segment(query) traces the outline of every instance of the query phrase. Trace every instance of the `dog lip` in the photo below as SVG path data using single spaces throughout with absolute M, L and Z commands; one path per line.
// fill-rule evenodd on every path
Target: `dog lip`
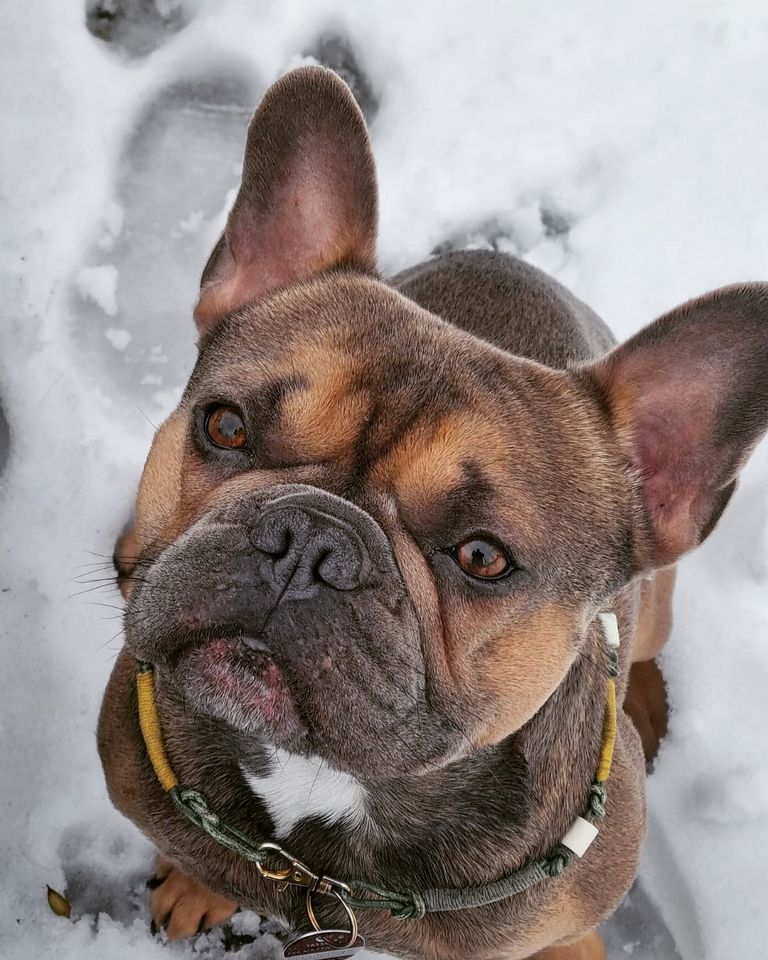
M 188 648 L 189 652 L 199 652 L 205 654 L 220 655 L 226 658 L 230 656 L 245 658 L 245 662 L 250 662 L 261 666 L 273 661 L 268 647 L 259 639 L 242 633 L 230 634 L 225 633 L 219 634 L 214 633 Z
M 245 646 L 254 651 L 266 654 L 269 656 L 271 652 L 268 646 L 259 638 L 245 634 L 242 634 L 239 638 Z
M 274 662 L 270 648 L 259 638 L 241 631 L 208 629 L 203 636 L 193 636 L 180 652 L 180 659 L 190 655 L 204 654 L 238 658 L 260 668 L 270 662 Z
M 219 662 L 224 669 L 238 667 L 261 675 L 269 664 L 276 666 L 271 650 L 261 639 L 238 628 L 224 625 L 209 625 L 202 629 L 186 630 L 177 634 L 173 648 L 157 655 L 157 651 L 138 652 L 140 659 L 154 660 L 165 665 L 172 675 L 188 669 L 199 670 L 203 663 L 214 664 Z
M 242 632 L 209 630 L 186 645 L 171 669 L 177 683 L 192 696 L 192 701 L 204 706 L 204 713 L 212 706 L 215 714 L 222 710 L 227 716 L 242 710 L 253 719 L 258 715 L 272 732 L 287 735 L 296 730 L 297 722 L 292 696 L 285 681 L 283 671 L 269 654 L 263 642 Z

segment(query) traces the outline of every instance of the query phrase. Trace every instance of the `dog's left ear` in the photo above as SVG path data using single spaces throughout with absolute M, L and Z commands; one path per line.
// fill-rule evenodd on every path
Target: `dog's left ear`
M 268 292 L 327 269 L 344 266 L 364 272 L 376 271 L 377 192 L 374 163 L 363 116 L 346 84 L 330 70 L 320 67 L 307 67 L 290 72 L 268 89 L 249 126 L 241 185 L 225 229 L 204 270 L 195 318 L 200 331 L 210 330 L 222 316 Z
M 672 564 L 682 554 L 701 543 L 713 529 L 735 489 L 738 473 L 768 426 L 768 283 L 718 289 L 665 315 L 599 361 L 581 371 L 609 412 L 618 441 L 636 477 L 644 514 L 636 539 L 637 571 Z

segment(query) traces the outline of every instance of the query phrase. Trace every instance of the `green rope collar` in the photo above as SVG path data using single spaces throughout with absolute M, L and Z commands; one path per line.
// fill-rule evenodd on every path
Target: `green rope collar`
M 398 919 L 420 919 L 428 913 L 460 910 L 489 905 L 516 895 L 548 879 L 559 876 L 588 849 L 598 832 L 595 823 L 605 816 L 607 796 L 606 784 L 610 771 L 616 734 L 616 706 L 615 683 L 619 668 L 618 648 L 619 640 L 616 616 L 610 613 L 599 615 L 605 635 L 609 662 L 602 746 L 596 776 L 591 785 L 587 807 L 583 815 L 576 818 L 564 837 L 544 856 L 493 882 L 474 887 L 395 891 L 357 880 L 346 883 L 314 872 L 302 862 L 273 842 L 258 843 L 217 816 L 202 793 L 179 783 L 167 758 L 154 693 L 153 665 L 137 660 L 137 691 L 140 725 L 147 752 L 158 780 L 182 815 L 226 849 L 255 864 L 261 876 L 284 885 L 290 884 L 305 888 L 308 893 L 334 893 L 349 910 L 385 910 Z

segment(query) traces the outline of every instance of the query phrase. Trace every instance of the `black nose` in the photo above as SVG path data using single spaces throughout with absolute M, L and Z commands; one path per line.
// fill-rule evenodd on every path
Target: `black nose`
M 342 516 L 336 507 L 333 514 L 309 503 L 302 503 L 302 497 L 292 497 L 266 506 L 250 534 L 251 542 L 258 552 L 258 562 L 263 579 L 281 594 L 287 591 L 293 596 L 312 595 L 323 587 L 341 591 L 348 591 L 371 585 L 373 568 L 365 538 L 366 531 L 355 529 L 360 525 L 357 516 Z

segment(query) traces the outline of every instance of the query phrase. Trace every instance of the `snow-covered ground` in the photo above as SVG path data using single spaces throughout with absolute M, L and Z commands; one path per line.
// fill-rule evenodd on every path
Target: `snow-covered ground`
M 768 127 L 768 10 L 762 0 L 609 2 L 338 0 L 88 0 L 90 33 L 81 4 L 58 0 L 4 3 L 0 36 L 0 263 L 0 633 L 0 958 L 215 957 L 252 937 L 214 934 L 168 948 L 150 936 L 143 887 L 152 859 L 149 845 L 109 806 L 95 749 L 94 728 L 102 690 L 120 642 L 119 599 L 108 581 L 111 544 L 125 519 L 153 426 L 175 402 L 194 355 L 190 308 L 201 268 L 235 188 L 247 117 L 269 81 L 310 54 L 352 71 L 369 117 L 380 174 L 383 266 L 394 272 L 445 244 L 494 243 L 547 269 L 600 312 L 622 337 L 670 306 L 716 285 L 768 276 Z M 707 544 L 681 567 L 675 631 L 664 660 L 673 707 L 671 732 L 649 784 L 650 832 L 640 882 L 605 931 L 611 958 L 757 960 L 768 954 L 768 749 L 768 596 L 768 445 L 757 450 L 725 519 Z M 75 922 L 53 917 L 45 902 L 46 883 L 71 895 Z M 277 941 L 269 934 L 243 948 L 242 956 L 274 955 Z M 258 931 L 258 918 L 239 916 L 237 935 Z

